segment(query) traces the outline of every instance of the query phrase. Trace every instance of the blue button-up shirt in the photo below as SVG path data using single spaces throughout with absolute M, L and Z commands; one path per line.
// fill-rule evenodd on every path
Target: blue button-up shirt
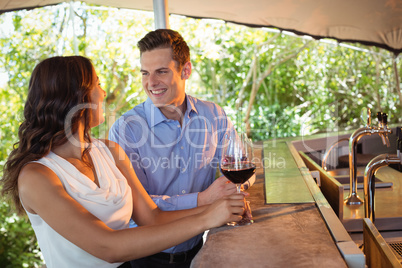
M 187 107 L 181 126 L 179 121 L 167 119 L 149 98 L 143 103 L 138 105 L 126 113 L 114 123 L 109 133 L 109 139 L 119 143 L 129 157 L 139 179 L 156 204 L 163 210 L 179 210 L 197 207 L 198 192 L 204 191 L 214 180 L 220 157 L 222 141 L 227 131 L 234 128 L 222 108 L 211 102 L 201 101 L 186 94 Z M 166 251 L 172 253 L 189 250 L 199 242 L 203 235 L 200 235 Z

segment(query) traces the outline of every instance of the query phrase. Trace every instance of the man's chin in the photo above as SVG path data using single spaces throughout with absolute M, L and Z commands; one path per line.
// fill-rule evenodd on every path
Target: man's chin
M 160 99 L 152 97 L 150 98 L 153 103 L 156 107 L 164 107 L 168 105 Z

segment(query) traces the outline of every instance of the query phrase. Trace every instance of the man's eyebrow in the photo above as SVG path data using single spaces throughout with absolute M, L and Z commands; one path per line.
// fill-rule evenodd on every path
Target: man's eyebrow
M 169 69 L 168 67 L 161 67 L 157 69 L 154 71 L 159 71 Z M 148 72 L 148 71 L 144 69 L 140 69 L 140 72 Z

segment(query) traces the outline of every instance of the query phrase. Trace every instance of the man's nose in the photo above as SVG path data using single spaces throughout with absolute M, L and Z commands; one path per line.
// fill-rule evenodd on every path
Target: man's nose
M 156 74 L 150 74 L 149 77 L 149 84 L 152 86 L 154 86 L 158 84 L 159 82 L 158 78 Z

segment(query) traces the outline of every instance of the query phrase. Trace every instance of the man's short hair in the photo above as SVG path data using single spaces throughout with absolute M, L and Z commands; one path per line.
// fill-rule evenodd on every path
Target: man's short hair
M 169 29 L 157 29 L 146 34 L 137 44 L 137 45 L 140 50 L 140 55 L 145 52 L 153 50 L 159 48 L 172 48 L 172 58 L 179 63 L 179 69 L 181 69 L 184 64 L 190 60 L 190 53 L 189 48 L 187 44 L 184 40 L 182 36 L 176 31 Z

